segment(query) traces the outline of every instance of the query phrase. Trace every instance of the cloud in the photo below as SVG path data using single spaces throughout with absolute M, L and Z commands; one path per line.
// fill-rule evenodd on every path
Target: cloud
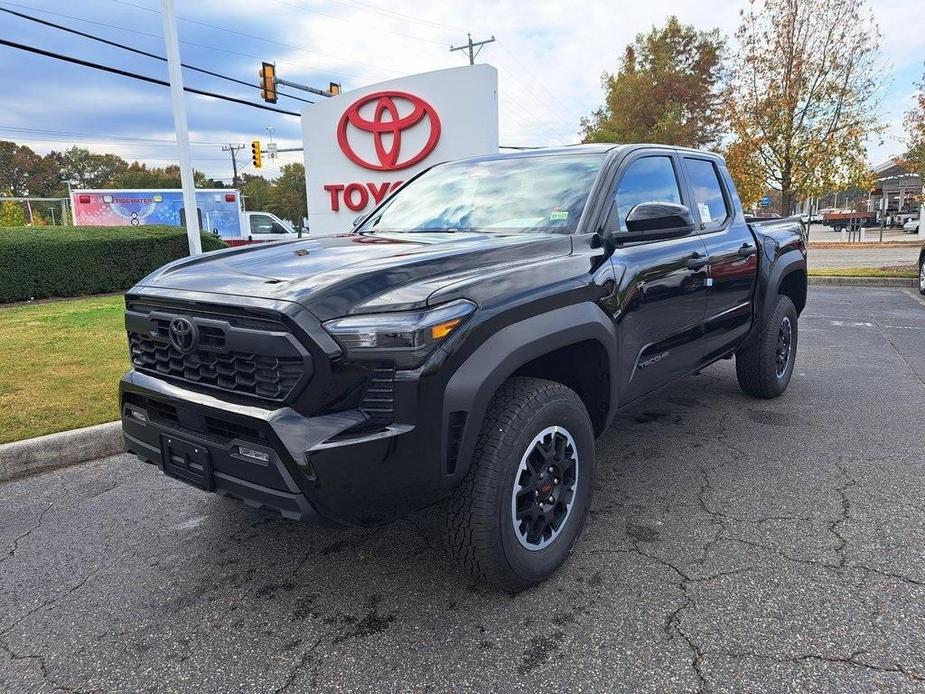
M 501 144 L 553 145 L 577 142 L 580 117 L 592 113 L 602 102 L 601 74 L 616 70 L 623 46 L 672 14 L 704 30 L 716 28 L 732 36 L 746 1 L 710 0 L 649 0 L 641 4 L 588 0 L 580 4 L 549 0 L 449 0 L 435 4 L 406 0 L 302 0 L 224 0 L 220 3 L 177 0 L 180 39 L 183 61 L 255 83 L 260 60 L 275 60 L 281 77 L 322 88 L 337 80 L 348 90 L 397 76 L 465 64 L 465 56 L 448 48 L 465 42 L 468 30 L 478 40 L 494 34 L 496 41 L 484 47 L 478 59 L 498 67 Z M 0 59 L 31 76 L 15 98 L 7 98 L 0 125 L 91 133 L 103 142 L 94 149 L 114 151 L 130 158 L 150 158 L 155 165 L 176 155 L 172 143 L 105 142 L 107 137 L 173 139 L 168 90 L 34 56 L 22 56 L 0 46 Z M 299 119 L 200 97 L 188 97 L 187 105 L 193 138 L 216 144 L 194 146 L 195 166 L 212 175 L 230 176 L 230 158 L 219 149 L 221 141 L 247 143 L 272 126 L 280 146 L 297 146 L 300 141 Z M 884 36 L 882 46 L 886 60 L 895 66 L 896 81 L 889 86 L 882 111 L 892 138 L 883 146 L 872 144 L 871 158 L 882 158 L 899 150 L 897 125 L 905 107 L 901 98 L 920 74 L 925 37 L 911 17 L 921 16 L 920 0 L 877 0 L 871 5 Z M 77 12 L 50 0 L 35 0 L 33 14 L 160 53 L 162 42 L 145 34 L 161 34 L 160 14 L 131 6 L 158 7 L 152 0 L 130 0 L 129 4 L 87 0 Z M 167 73 L 163 63 L 16 20 L 11 32 L 20 41 L 161 77 Z M 186 84 L 257 101 L 254 89 L 186 71 Z M 283 155 L 263 172 L 273 173 L 283 161 L 299 160 L 299 155 Z M 303 104 L 281 97 L 278 106 L 298 112 Z M 40 9 L 79 16 L 84 22 L 41 14 Z M 69 144 L 64 142 L 36 142 L 36 148 Z M 284 91 L 315 99 L 288 87 Z

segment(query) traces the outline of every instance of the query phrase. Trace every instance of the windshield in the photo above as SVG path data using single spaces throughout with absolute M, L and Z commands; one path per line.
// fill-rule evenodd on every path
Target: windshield
M 503 233 L 531 232 L 574 233 L 604 155 L 567 154 L 508 158 L 475 162 L 460 162 L 436 166 L 408 184 L 359 228 L 360 233 L 381 232 L 442 232 L 473 231 Z

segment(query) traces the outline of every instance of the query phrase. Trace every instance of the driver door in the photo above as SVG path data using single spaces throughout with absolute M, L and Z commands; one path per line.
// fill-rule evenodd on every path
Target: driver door
M 701 364 L 704 353 L 704 326 L 707 298 L 708 259 L 705 245 L 699 234 L 691 233 L 685 237 L 631 242 L 617 246 L 612 258 L 616 278 L 621 278 L 617 296 L 619 304 L 614 314 L 621 342 L 621 404 L 635 400 L 668 383 L 695 370 Z M 648 149 L 630 156 L 620 166 L 613 191 L 610 212 L 605 223 L 619 245 L 619 233 L 627 233 L 626 216 L 635 205 L 644 202 L 669 202 L 690 205 L 680 172 L 682 167 L 673 151 Z

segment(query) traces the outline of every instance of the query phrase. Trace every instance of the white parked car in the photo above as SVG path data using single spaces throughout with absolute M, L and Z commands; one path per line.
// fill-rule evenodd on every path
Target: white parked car
M 907 233 L 918 233 L 920 223 L 918 219 L 911 219 L 905 223 L 902 228 Z

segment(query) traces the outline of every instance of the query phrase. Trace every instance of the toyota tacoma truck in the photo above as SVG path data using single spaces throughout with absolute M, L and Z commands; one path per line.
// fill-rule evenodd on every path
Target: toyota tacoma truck
M 585 521 L 595 477 L 595 442 L 618 412 L 721 359 L 734 358 L 739 387 L 749 396 L 772 399 L 785 391 L 794 371 L 799 317 L 807 298 L 806 249 L 798 218 L 748 223 L 723 158 L 700 151 L 649 145 L 591 145 L 481 157 L 436 165 L 408 181 L 342 236 L 218 251 L 173 262 L 148 276 L 126 294 L 126 325 L 133 369 L 121 380 L 121 413 L 127 449 L 179 481 L 297 520 L 341 526 L 376 525 L 442 501 L 449 552 L 471 576 L 513 591 L 541 582 L 567 558 Z

